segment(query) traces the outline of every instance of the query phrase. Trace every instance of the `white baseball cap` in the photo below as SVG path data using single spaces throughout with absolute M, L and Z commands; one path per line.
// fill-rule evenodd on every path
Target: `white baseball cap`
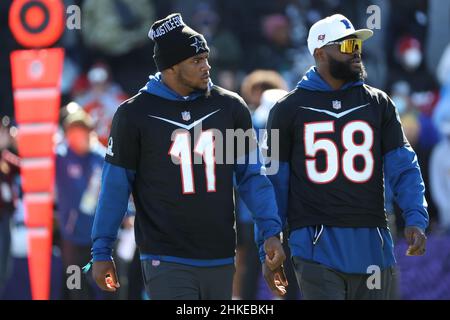
M 354 35 L 363 41 L 369 38 L 373 35 L 373 31 L 369 29 L 363 29 L 355 30 L 349 19 L 340 14 L 335 14 L 318 21 L 310 27 L 307 43 L 308 41 L 308 48 L 312 56 L 314 53 L 315 49 L 320 48 L 330 42 L 346 37 L 350 35 Z

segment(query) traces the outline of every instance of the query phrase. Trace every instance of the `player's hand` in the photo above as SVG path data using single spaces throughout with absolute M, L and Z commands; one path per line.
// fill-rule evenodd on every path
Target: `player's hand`
M 95 281 L 100 288 L 105 291 L 114 292 L 121 286 L 119 284 L 114 261 L 97 261 L 93 262 L 92 269 L 92 274 Z
M 286 257 L 280 240 L 276 237 L 269 237 L 264 243 L 264 249 L 266 253 L 266 259 L 265 263 L 271 271 L 277 270 L 282 264 L 285 261 Z
M 273 294 L 280 297 L 286 294 L 286 287 L 288 284 L 284 270 L 283 265 L 279 266 L 275 271 L 270 270 L 266 263 L 264 263 L 262 267 L 263 273 L 264 278 L 266 281 Z
M 422 231 L 419 227 L 411 226 L 407 226 L 409 227 L 405 227 L 405 232 L 404 230 L 406 240 L 409 246 L 406 252 L 407 257 L 408 256 L 420 256 L 424 254 L 426 249 L 426 241 L 427 239 L 423 230 Z

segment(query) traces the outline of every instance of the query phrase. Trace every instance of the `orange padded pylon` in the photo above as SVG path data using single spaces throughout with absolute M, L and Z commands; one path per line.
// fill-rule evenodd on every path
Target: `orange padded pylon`
M 64 49 L 60 48 L 45 49 L 45 47 L 53 45 L 61 36 L 64 30 L 64 5 L 62 0 L 14 0 L 9 10 L 9 23 L 10 29 L 17 42 L 27 48 L 36 48 L 36 50 L 17 50 L 10 54 L 16 121 L 19 127 L 18 148 L 21 158 L 21 172 L 26 212 L 26 222 L 29 232 L 29 259 L 30 279 L 33 299 L 50 299 L 50 275 L 52 222 L 53 212 L 51 203 L 52 197 L 46 195 L 53 195 L 55 170 L 53 148 L 53 134 L 58 123 L 60 103 L 60 91 L 64 57 Z
M 52 193 L 54 189 L 54 177 L 55 173 L 54 162 L 55 162 L 54 158 L 41 158 L 39 159 L 22 159 L 21 165 L 22 187 L 25 192 L 45 192 Z
M 53 156 L 54 152 L 54 136 L 57 130 L 56 125 L 50 124 L 30 124 L 28 125 L 22 125 L 19 127 L 17 139 L 18 143 L 18 149 L 20 157 L 25 158 L 49 157 Z
M 51 48 L 53 49 L 31 50 L 22 50 L 11 52 L 12 79 L 13 89 L 36 89 L 40 90 L 46 88 L 59 88 L 63 65 L 64 50 L 60 48 Z
M 52 226 L 41 228 L 33 228 L 28 230 L 28 256 L 29 254 L 28 262 L 30 275 L 32 296 L 34 300 L 47 300 L 50 296 L 50 285 L 51 263 L 52 233 L 51 234 Z
M 31 89 L 19 90 L 14 93 L 15 103 L 15 118 L 18 123 L 34 123 L 38 122 L 45 123 L 45 122 L 52 123 L 57 123 L 59 118 L 60 98 L 60 91 L 56 88 L 50 88 L 48 89 Z
M 28 227 L 51 227 L 52 223 L 53 211 L 53 196 L 49 193 L 36 193 L 32 194 L 24 194 L 25 218 L 25 222 Z

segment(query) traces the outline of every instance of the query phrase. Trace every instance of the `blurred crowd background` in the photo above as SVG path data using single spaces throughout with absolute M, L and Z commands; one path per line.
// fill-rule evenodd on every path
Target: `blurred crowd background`
M 124 221 L 116 253 L 122 287 L 118 294 L 101 294 L 84 276 L 83 290 L 74 292 L 65 289 L 66 266 L 73 264 L 82 265 L 89 260 L 90 232 L 98 193 L 102 159 L 108 136 L 112 117 L 120 102 L 136 93 L 156 70 L 152 57 L 154 44 L 146 35 L 152 23 L 172 12 L 180 12 L 188 25 L 205 35 L 209 45 L 212 80 L 216 84 L 239 93 L 244 97 L 253 115 L 255 127 L 264 128 L 270 106 L 287 91 L 293 89 L 305 71 L 314 63 L 306 44 L 309 27 L 320 18 L 336 13 L 342 13 L 352 21 L 356 28 L 365 28 L 371 13 L 366 12 L 370 4 L 380 7 L 380 29 L 374 29 L 374 37 L 363 44 L 363 58 L 368 74 L 367 83 L 388 92 L 398 108 L 407 137 L 417 153 L 426 185 L 430 219 L 428 251 L 424 257 L 405 257 L 406 246 L 403 239 L 401 215 L 387 186 L 386 201 L 392 233 L 396 236 L 399 280 L 398 299 L 450 299 L 450 0 L 260 0 L 256 1 L 224 0 L 64 0 L 66 7 L 73 4 L 81 6 L 81 30 L 66 30 L 62 38 L 55 46 L 65 48 L 66 54 L 62 79 L 61 129 L 57 139 L 57 153 L 54 244 L 52 268 L 52 299 L 144 299 L 139 261 L 133 238 L 133 207 L 131 201 L 129 213 Z M 9 57 L 11 51 L 21 49 L 10 33 L 7 14 L 11 1 L 1 0 L 0 9 L 0 157 L 0 299 L 30 299 L 26 257 L 26 231 L 20 197 L 19 160 L 15 155 L 14 141 L 15 133 Z M 243 204 L 237 200 L 238 253 L 234 295 L 236 299 L 272 298 L 261 278 L 259 264 L 253 238 L 253 227 L 250 214 Z M 291 278 L 287 298 L 293 299 L 300 297 L 295 278 Z

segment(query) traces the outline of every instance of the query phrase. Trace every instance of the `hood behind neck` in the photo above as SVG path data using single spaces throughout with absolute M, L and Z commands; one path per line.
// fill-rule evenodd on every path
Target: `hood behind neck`
M 205 95 L 205 91 L 195 91 L 187 96 L 183 96 L 179 94 L 167 86 L 162 80 L 162 76 L 161 72 L 158 72 L 154 75 L 150 75 L 149 80 L 145 86 L 139 90 L 142 92 L 146 92 L 150 94 L 155 95 L 168 100 L 175 101 L 191 101 Z M 208 85 L 210 90 L 213 85 L 212 81 L 210 80 Z
M 342 87 L 337 90 L 334 90 L 320 75 L 315 66 L 314 66 L 309 69 L 298 83 L 296 88 L 301 88 L 312 91 L 320 91 L 325 92 L 343 90 L 356 86 L 360 86 L 364 84 L 363 80 L 352 82 L 345 83 Z

